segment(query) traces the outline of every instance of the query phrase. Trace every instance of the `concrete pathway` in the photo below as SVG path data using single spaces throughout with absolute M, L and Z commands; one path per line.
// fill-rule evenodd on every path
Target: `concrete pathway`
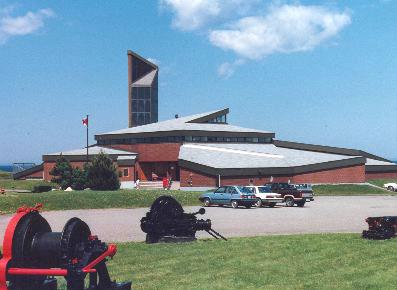
M 207 213 L 201 217 L 212 220 L 213 228 L 227 237 L 268 235 L 283 234 L 352 232 L 358 233 L 367 228 L 365 218 L 369 216 L 397 215 L 397 196 L 372 196 L 334 197 L 325 196 L 319 197 L 313 202 L 307 203 L 304 208 L 293 207 L 289 208 L 281 206 L 272 208 L 233 209 L 229 207 L 212 207 L 206 208 Z M 132 241 L 144 241 L 145 235 L 140 228 L 140 220 L 147 212 L 149 208 L 139 208 L 135 209 L 75 210 L 44 212 L 43 216 L 47 219 L 54 231 L 61 231 L 67 220 L 76 216 L 80 218 L 89 224 L 93 233 L 98 235 L 100 239 L 108 242 L 113 241 L 121 242 Z M 12 215 L 2 215 L 0 219 L 0 237 L 4 236 L 5 229 Z M 197 211 L 198 207 L 185 207 L 186 212 Z M 210 237 L 207 233 L 199 232 L 199 238 Z

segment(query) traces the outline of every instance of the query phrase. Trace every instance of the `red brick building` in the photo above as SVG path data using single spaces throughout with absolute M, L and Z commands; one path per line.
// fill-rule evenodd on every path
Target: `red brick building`
M 244 128 L 228 124 L 229 108 L 216 111 L 157 122 L 157 83 L 158 67 L 129 50 L 128 55 L 129 72 L 128 74 L 129 128 L 96 135 L 97 144 L 89 149 L 90 158 L 102 151 L 112 158 L 119 171 L 121 181 L 126 184 L 134 182 L 138 178 L 145 181 L 152 180 L 152 176 L 169 177 L 180 182 L 181 187 L 212 187 L 229 184 L 246 185 L 250 180 L 259 185 L 269 181 L 289 181 L 299 183 L 362 183 L 369 179 L 384 178 L 397 178 L 397 165 L 384 158 L 358 150 L 298 143 L 276 140 L 273 132 Z M 43 164 L 15 175 L 16 178 L 35 178 L 40 177 L 46 180 L 52 179 L 49 173 L 58 157 L 61 153 L 76 166 L 82 166 L 86 160 L 86 149 L 80 149 L 43 155 Z

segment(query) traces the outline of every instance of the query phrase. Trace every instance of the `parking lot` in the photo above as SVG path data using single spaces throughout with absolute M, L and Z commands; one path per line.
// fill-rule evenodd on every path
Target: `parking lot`
M 214 229 L 227 237 L 250 236 L 285 234 L 316 233 L 333 233 L 360 232 L 367 227 L 364 219 L 369 216 L 397 215 L 397 196 L 371 196 L 329 197 L 317 197 L 314 202 L 307 203 L 304 208 L 278 206 L 274 208 L 254 208 L 248 209 L 242 208 L 234 209 L 230 207 L 206 207 L 207 213 L 201 217 L 211 219 Z M 132 209 L 76 210 L 46 212 L 42 213 L 52 227 L 53 231 L 60 231 L 67 220 L 72 217 L 77 216 L 89 224 L 93 233 L 98 235 L 102 240 L 122 242 L 131 241 L 144 241 L 145 235 L 140 228 L 140 220 L 147 212 L 148 208 Z M 11 215 L 0 216 L 0 236 L 3 236 L 6 227 Z M 198 207 L 185 207 L 186 212 L 197 211 Z M 197 235 L 202 238 L 210 236 L 204 232 Z

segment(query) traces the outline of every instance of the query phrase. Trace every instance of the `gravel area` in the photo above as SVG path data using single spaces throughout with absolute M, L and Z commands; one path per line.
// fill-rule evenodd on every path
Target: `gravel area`
M 358 233 L 367 228 L 365 218 L 369 216 L 397 215 L 397 196 L 340 196 L 336 197 L 326 196 L 320 196 L 313 202 L 307 203 L 304 208 L 278 206 L 274 208 L 255 208 L 247 209 L 243 208 L 235 209 L 228 207 L 212 207 L 206 208 L 207 213 L 201 217 L 211 219 L 214 229 L 227 237 L 234 237 L 285 234 L 318 233 Z M 89 224 L 93 233 L 98 235 L 100 239 L 109 242 L 144 241 L 145 235 L 140 228 L 140 220 L 147 212 L 149 208 L 138 208 L 136 209 L 104 209 L 56 211 L 44 212 L 43 216 L 47 219 L 54 231 L 60 231 L 68 219 L 77 216 Z M 4 236 L 5 229 L 12 215 L 2 215 L 0 219 L 0 237 Z M 197 211 L 199 207 L 185 207 L 185 212 Z M 197 234 L 201 238 L 211 237 L 206 233 L 201 232 Z

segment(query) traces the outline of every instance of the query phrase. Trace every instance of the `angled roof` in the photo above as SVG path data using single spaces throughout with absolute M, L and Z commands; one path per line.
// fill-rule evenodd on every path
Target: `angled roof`
M 367 160 L 366 165 L 369 166 L 397 166 L 397 164 L 392 162 L 388 162 L 379 160 L 371 159 L 372 158 L 367 158 Z
M 367 158 L 386 162 L 390 162 L 390 160 L 384 158 L 361 150 L 352 149 L 337 147 L 330 146 L 318 145 L 303 143 L 287 141 L 278 140 L 274 140 L 274 144 L 279 147 L 281 147 L 300 150 L 304 150 L 318 152 L 322 152 L 336 154 L 355 156 L 363 156 Z
M 137 58 L 145 63 L 149 65 L 154 69 L 158 70 L 158 66 L 152 62 L 151 62 L 147 59 L 146 59 L 135 52 L 131 50 L 128 50 L 127 53 L 128 54 L 133 56 Z
M 85 148 L 78 149 L 58 152 L 46 154 L 42 157 L 43 161 L 56 161 L 59 157 L 62 154 L 67 160 L 72 161 L 86 161 L 86 154 L 87 152 Z M 136 156 L 137 153 L 109 148 L 95 145 L 88 148 L 88 157 L 91 161 L 98 153 L 102 152 L 108 155 L 112 160 L 117 161 L 120 156 Z
M 157 73 L 157 69 L 151 71 L 147 74 L 143 76 L 142 77 L 131 84 L 132 87 L 147 86 L 151 86 L 153 82 L 155 79 Z
M 118 130 L 96 135 L 97 138 L 98 136 L 132 134 L 161 132 L 180 131 L 197 131 L 220 132 L 249 133 L 268 134 L 274 136 L 274 133 L 267 131 L 252 129 L 220 123 L 203 123 L 210 119 L 228 113 L 229 109 L 226 108 L 221 110 L 213 111 L 205 113 L 182 117 L 135 127 Z
M 235 174 L 253 174 L 252 171 L 258 174 L 258 170 L 263 174 L 293 174 L 318 170 L 345 166 L 365 163 L 365 158 L 360 156 L 350 156 L 317 152 L 298 150 L 278 147 L 272 144 L 234 144 L 225 143 L 221 144 L 217 143 L 195 144 L 182 144 L 179 155 L 179 162 L 188 167 L 194 167 L 194 169 L 202 170 L 212 174 L 232 175 Z M 240 172 L 243 168 L 245 170 Z
M 91 155 L 96 155 L 102 152 L 109 155 L 136 155 L 137 153 L 109 148 L 105 147 L 97 146 L 93 146 L 88 148 L 88 154 Z M 58 156 L 61 154 L 65 156 L 69 156 L 86 155 L 86 148 L 80 148 L 82 149 L 78 149 L 66 151 L 57 152 L 53 153 L 45 154 L 47 156 Z

